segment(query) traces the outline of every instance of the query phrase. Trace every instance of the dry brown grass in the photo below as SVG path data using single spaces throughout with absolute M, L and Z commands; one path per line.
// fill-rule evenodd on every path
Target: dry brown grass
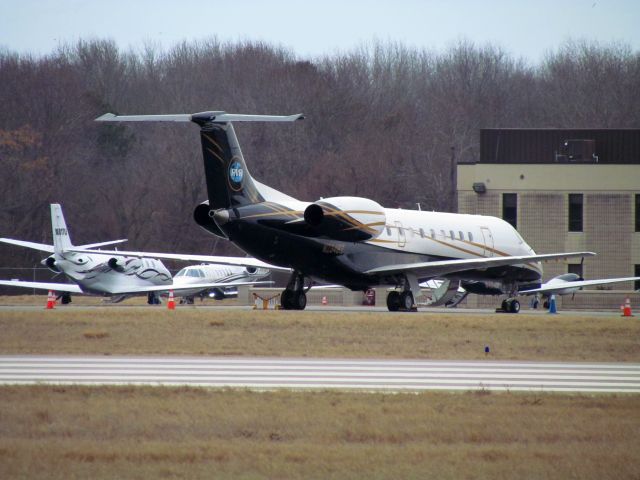
M 639 478 L 640 472 L 637 449 L 640 444 L 640 408 L 637 396 L 581 396 L 534 394 L 452 394 L 435 392 L 397 395 L 326 392 L 257 392 L 190 389 L 107 387 L 0 387 L 0 478 L 424 478 Z
M 185 308 L 169 311 L 165 308 L 110 307 L 86 309 L 59 308 L 52 311 L 0 311 L 0 353 L 139 354 L 242 355 L 277 356 L 364 357 L 451 359 L 485 359 L 484 345 L 491 347 L 490 359 L 600 361 L 640 361 L 640 321 L 616 316 L 606 317 L 526 315 L 496 315 L 419 313 L 394 315 L 385 313 L 249 311 Z

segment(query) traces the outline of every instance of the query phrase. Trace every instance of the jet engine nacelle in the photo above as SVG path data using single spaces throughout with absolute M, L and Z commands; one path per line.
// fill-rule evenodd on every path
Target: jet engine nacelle
M 217 236 L 224 238 L 227 238 L 215 222 L 212 216 L 212 212 L 209 205 L 209 201 L 207 200 L 199 205 L 194 209 L 193 216 L 196 223 L 201 227 L 207 231 Z
M 310 205 L 305 209 L 304 216 L 305 222 L 319 234 L 336 240 L 349 241 L 361 241 L 375 238 L 381 234 L 384 229 L 386 221 L 386 215 L 383 207 L 375 201 L 359 197 L 333 197 L 320 200 Z
M 123 259 L 114 257 L 109 259 L 107 263 L 110 268 L 119 272 L 123 271 L 125 267 L 125 263 Z
M 48 269 L 49 268 L 52 272 L 57 273 L 61 273 L 61 270 L 59 269 L 53 256 L 52 256 L 45 258 L 44 263 Z

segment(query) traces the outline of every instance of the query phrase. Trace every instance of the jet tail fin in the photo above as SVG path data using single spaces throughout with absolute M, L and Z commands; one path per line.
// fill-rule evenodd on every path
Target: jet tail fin
M 55 253 L 61 253 L 66 250 L 73 248 L 60 203 L 59 204 L 51 204 L 51 216 L 54 250 Z
M 210 209 L 215 210 L 222 208 L 226 209 L 264 201 L 265 199 L 260 190 L 249 173 L 233 128 L 232 122 L 291 122 L 305 118 L 302 114 L 298 114 L 286 116 L 231 114 L 223 111 L 207 111 L 192 114 L 150 115 L 132 115 L 120 116 L 108 113 L 101 116 L 95 121 L 108 122 L 142 122 L 146 121 L 161 122 L 193 122 L 199 125 L 201 129 L 201 140 L 205 173 Z

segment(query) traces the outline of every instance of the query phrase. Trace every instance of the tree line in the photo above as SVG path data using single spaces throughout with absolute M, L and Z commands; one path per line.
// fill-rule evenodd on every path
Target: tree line
M 241 253 L 195 226 L 192 209 L 206 197 L 198 130 L 191 124 L 100 124 L 92 120 L 106 112 L 122 114 L 183 113 L 217 109 L 235 113 L 280 114 L 305 113 L 306 120 L 292 124 L 242 124 L 235 127 L 251 174 L 261 181 L 305 201 L 337 195 L 369 196 L 385 206 L 450 211 L 455 208 L 452 162 L 478 160 L 480 128 L 508 127 L 637 128 L 640 124 L 640 53 L 623 44 L 568 41 L 534 65 L 498 46 L 461 40 L 443 51 L 410 48 L 400 43 L 370 43 L 346 52 L 306 60 L 284 48 L 253 41 L 226 43 L 213 38 L 197 42 L 182 42 L 165 51 L 150 44 L 138 50 L 122 50 L 111 40 L 81 40 L 40 56 L 0 50 L 0 192 L 0 236 L 50 243 L 49 202 L 62 203 L 74 244 L 128 237 L 130 249 L 203 253 Z M 14 248 L 0 247 L 0 266 L 21 266 L 41 256 Z

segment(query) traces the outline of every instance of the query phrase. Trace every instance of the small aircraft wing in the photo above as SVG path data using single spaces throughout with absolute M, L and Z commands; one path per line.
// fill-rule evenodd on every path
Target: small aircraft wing
M 275 271 L 291 272 L 289 268 L 275 266 L 250 257 L 217 256 L 207 255 L 175 254 L 146 252 L 124 251 L 95 250 L 76 247 L 68 251 L 86 253 L 110 254 L 130 257 L 145 258 L 166 259 L 197 262 L 249 267 L 263 268 Z
M 398 264 L 374 268 L 365 272 L 368 274 L 385 274 L 404 273 L 411 272 L 416 274 L 420 279 L 437 277 L 458 272 L 476 269 L 486 269 L 494 267 L 525 264 L 535 262 L 542 262 L 580 257 L 593 256 L 597 254 L 591 252 L 572 252 L 566 253 L 520 256 L 492 257 L 487 258 L 469 259 L 450 260 L 426 262 L 421 262 L 409 264 Z
M 640 277 L 626 277 L 622 278 L 599 279 L 578 281 L 571 281 L 549 282 L 543 284 L 538 288 L 517 292 L 524 295 L 539 293 L 558 294 L 568 289 L 578 289 L 587 286 L 591 286 L 640 280 Z
M 271 284 L 271 281 L 250 281 L 246 282 L 228 282 L 224 283 L 220 282 L 210 283 L 202 283 L 186 284 L 178 286 L 173 284 L 163 285 L 157 285 L 145 287 L 140 287 L 115 289 L 111 293 L 114 295 L 129 294 L 155 292 L 160 292 L 172 290 L 178 295 L 180 291 L 199 290 L 205 290 L 215 288 L 246 286 L 250 286 L 260 284 Z
M 13 239 L 5 238 L 0 238 L 0 242 L 5 243 L 11 244 L 24 247 L 46 252 L 50 253 L 54 253 L 54 246 L 52 245 L 43 244 L 32 242 Z
M 82 294 L 83 292 L 80 287 L 76 284 L 49 283 L 47 282 L 36 282 L 13 280 L 0 280 L 0 285 L 15 287 L 35 289 L 45 290 L 49 290 L 57 292 L 65 292 Z

